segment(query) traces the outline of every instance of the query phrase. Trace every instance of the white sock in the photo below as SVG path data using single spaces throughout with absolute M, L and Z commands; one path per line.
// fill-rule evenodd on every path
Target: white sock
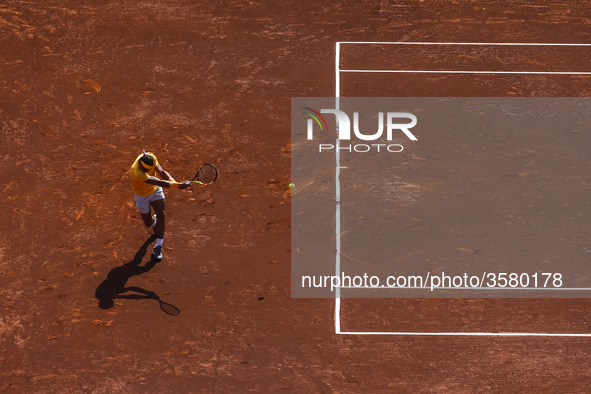
M 154 218 L 154 221 L 150 227 L 151 228 L 155 228 L 155 227 L 157 223 L 157 218 Z
M 156 246 L 162 246 L 163 242 L 163 238 L 157 238 L 156 242 Z

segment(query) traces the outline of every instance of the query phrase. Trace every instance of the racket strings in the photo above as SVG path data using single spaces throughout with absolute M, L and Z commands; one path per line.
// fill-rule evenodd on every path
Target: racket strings
M 216 180 L 217 176 L 217 171 L 215 167 L 211 165 L 205 165 L 198 171 L 197 176 L 197 180 L 205 184 L 212 183 Z

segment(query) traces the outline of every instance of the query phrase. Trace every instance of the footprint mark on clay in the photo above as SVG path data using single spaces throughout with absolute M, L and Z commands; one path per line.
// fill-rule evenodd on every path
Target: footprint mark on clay
M 202 275 L 202 276 L 207 277 L 209 274 L 208 268 L 205 266 L 200 266 L 199 269 Z

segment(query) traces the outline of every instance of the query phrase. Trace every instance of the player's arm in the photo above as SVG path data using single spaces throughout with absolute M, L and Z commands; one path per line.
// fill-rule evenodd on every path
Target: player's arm
M 159 162 L 156 167 L 156 171 L 159 176 L 163 179 L 169 180 L 174 182 L 174 180 L 170 174 L 162 168 L 162 167 Z
M 165 171 L 160 168 L 163 173 L 160 173 L 160 169 L 156 171 L 164 177 L 167 177 L 167 180 L 160 179 L 151 175 L 145 182 L 152 185 L 155 185 L 167 188 L 177 188 L 184 189 L 191 186 L 191 183 L 187 181 L 178 183 Z
M 167 188 L 171 188 L 178 187 L 179 183 L 169 180 L 163 180 L 153 176 L 150 176 L 150 178 L 144 181 L 147 183 L 153 185 L 155 185 Z

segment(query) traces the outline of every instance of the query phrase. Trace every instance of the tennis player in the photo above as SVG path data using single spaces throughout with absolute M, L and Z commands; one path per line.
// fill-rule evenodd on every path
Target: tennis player
M 184 189 L 192 185 L 189 181 L 179 183 L 174 180 L 169 173 L 162 168 L 154 154 L 144 150 L 136 159 L 130 169 L 130 176 L 134 193 L 136 205 L 141 214 L 144 223 L 146 227 L 153 228 L 157 238 L 152 253 L 152 258 L 157 261 L 161 261 L 163 257 L 162 252 L 162 247 L 165 230 L 165 199 L 163 188 L 173 188 Z M 153 208 L 155 213 L 152 217 L 151 210 Z

